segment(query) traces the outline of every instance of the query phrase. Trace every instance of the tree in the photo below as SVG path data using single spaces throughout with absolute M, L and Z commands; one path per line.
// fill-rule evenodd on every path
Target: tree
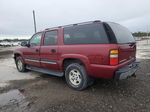
M 142 37 L 147 36 L 147 33 L 145 32 L 135 32 L 131 34 L 135 37 Z M 150 36 L 150 32 L 149 31 L 148 36 Z

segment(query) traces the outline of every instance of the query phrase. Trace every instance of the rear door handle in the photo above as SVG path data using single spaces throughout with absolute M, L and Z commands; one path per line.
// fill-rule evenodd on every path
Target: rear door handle
M 51 53 L 56 53 L 57 52 L 56 49 L 51 49 Z

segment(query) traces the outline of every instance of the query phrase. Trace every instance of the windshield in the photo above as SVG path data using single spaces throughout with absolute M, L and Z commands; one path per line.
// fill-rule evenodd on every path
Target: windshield
M 126 28 L 116 23 L 108 22 L 108 24 L 111 28 L 114 33 L 117 40 L 117 43 L 121 43 L 119 44 L 124 43 L 131 43 L 135 42 L 135 41 L 130 31 Z

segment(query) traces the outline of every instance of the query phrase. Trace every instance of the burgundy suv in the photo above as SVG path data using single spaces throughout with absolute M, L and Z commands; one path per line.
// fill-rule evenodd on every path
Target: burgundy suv
M 132 35 L 128 29 L 118 24 L 111 22 L 91 21 L 93 22 L 87 22 L 69 25 L 52 28 L 45 29 L 44 31 L 38 32 L 32 36 L 32 37 L 29 41 L 21 43 L 22 47 L 14 51 L 14 57 L 18 71 L 23 73 L 26 69 L 31 70 L 61 77 L 65 76 L 66 81 L 69 87 L 73 88 L 77 90 L 82 90 L 92 84 L 95 78 L 103 78 L 112 79 L 116 80 L 125 79 L 135 74 L 139 64 L 136 60 L 136 44 L 134 39 Z

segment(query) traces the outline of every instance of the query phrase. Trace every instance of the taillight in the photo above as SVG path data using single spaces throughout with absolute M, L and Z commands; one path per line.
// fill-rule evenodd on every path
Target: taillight
M 111 50 L 110 53 L 110 65 L 117 65 L 119 61 L 118 56 L 118 50 Z

